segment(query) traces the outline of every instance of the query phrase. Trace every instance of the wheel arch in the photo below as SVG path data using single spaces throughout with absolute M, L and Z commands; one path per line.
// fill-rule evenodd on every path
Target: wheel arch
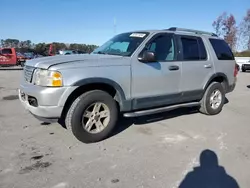
M 64 106 L 60 119 L 64 120 L 69 109 L 74 100 L 82 94 L 89 91 L 94 90 L 101 90 L 105 91 L 111 95 L 117 102 L 119 107 L 119 110 L 122 111 L 127 108 L 128 108 L 126 101 L 125 94 L 121 86 L 116 82 L 112 80 L 105 78 L 86 78 L 88 79 L 83 79 L 78 81 L 71 85 L 72 86 L 76 87 L 76 89 L 70 94 L 65 103 Z
M 97 77 L 95 78 L 91 78 L 83 79 L 78 81 L 71 85 L 73 86 L 77 86 L 77 90 L 80 87 L 84 88 L 88 88 L 90 86 L 104 86 L 104 90 L 105 89 L 112 89 L 116 92 L 114 97 L 117 97 L 115 98 L 119 103 L 121 100 L 125 100 L 125 94 L 121 86 L 116 82 L 110 79 L 106 78 Z M 106 85 L 107 88 L 105 88 Z
M 217 82 L 221 83 L 223 87 L 225 90 L 225 92 L 227 92 L 229 87 L 229 84 L 227 76 L 223 73 L 216 73 L 212 75 L 208 81 L 204 86 L 203 88 L 204 92 L 205 92 L 209 85 L 213 82 Z

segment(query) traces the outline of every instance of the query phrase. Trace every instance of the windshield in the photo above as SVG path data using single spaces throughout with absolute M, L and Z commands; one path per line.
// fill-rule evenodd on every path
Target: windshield
M 148 35 L 150 33 L 144 32 L 135 32 L 133 33 L 129 32 L 131 33 L 126 33 L 120 34 L 114 37 L 92 52 L 94 54 L 105 54 L 112 55 L 127 56 L 131 56 L 133 53 L 137 48 L 145 39 Z

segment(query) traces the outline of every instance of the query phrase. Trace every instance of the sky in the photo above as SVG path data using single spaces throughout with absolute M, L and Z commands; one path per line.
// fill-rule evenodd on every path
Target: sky
M 13 38 L 21 40 L 30 40 L 34 43 L 44 42 L 48 43 L 52 42 L 79 43 L 101 45 L 116 34 L 129 31 L 147 29 L 166 29 L 170 27 L 182 27 L 209 31 L 213 31 L 212 23 L 218 16 L 224 12 L 232 13 L 235 17 L 237 22 L 241 21 L 250 5 L 250 0 L 10 0 L 0 0 L 1 13 L 0 30 L 0 39 Z

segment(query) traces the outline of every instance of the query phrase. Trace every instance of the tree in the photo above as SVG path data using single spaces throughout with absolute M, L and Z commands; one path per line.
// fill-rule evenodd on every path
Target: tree
M 17 48 L 19 44 L 20 41 L 16 39 L 7 39 L 5 40 L 1 40 L 1 46 L 4 47 L 10 47 Z
M 237 30 L 236 21 L 233 15 L 231 14 L 225 21 L 225 26 L 224 28 L 225 36 L 224 38 L 225 40 L 229 45 L 233 51 L 236 51 L 237 34 Z
M 250 50 L 250 9 L 248 9 L 246 15 L 243 20 L 241 24 L 242 39 L 243 41 L 243 47 L 249 50 Z
M 17 51 L 22 53 L 27 52 L 32 52 L 43 55 L 48 55 L 49 49 L 50 44 L 51 44 L 53 45 L 53 53 L 55 53 L 59 51 L 60 50 L 77 50 L 82 51 L 88 53 L 92 52 L 98 46 L 94 45 L 80 44 L 75 43 L 71 44 L 67 44 L 58 42 L 51 42 L 53 43 L 48 44 L 44 43 L 33 44 L 31 40 L 27 40 L 21 41 L 17 39 L 5 39 L 7 40 L 1 39 L 0 42 L 0 47 L 11 47 L 16 48 Z
M 43 55 L 46 55 L 48 46 L 44 43 L 38 43 L 35 47 L 34 49 L 36 53 Z
M 223 28 L 222 30 L 224 23 L 224 22 L 227 16 L 227 13 L 226 12 L 222 13 L 213 23 L 212 26 L 214 27 L 215 31 L 215 33 L 219 36 L 223 35 Z
M 233 15 L 232 14 L 228 15 L 228 14 L 224 12 L 224 13 L 217 18 L 216 21 L 213 22 L 213 26 L 217 35 L 224 38 L 225 40 L 233 51 L 236 51 L 237 34 L 237 30 L 236 21 Z

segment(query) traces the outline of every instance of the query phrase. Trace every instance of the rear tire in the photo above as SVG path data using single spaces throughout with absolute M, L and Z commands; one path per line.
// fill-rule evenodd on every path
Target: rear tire
M 83 94 L 76 99 L 71 106 L 67 114 L 65 121 L 67 129 L 70 129 L 78 140 L 84 143 L 90 143 L 97 142 L 103 140 L 109 136 L 115 126 L 117 122 L 118 116 L 118 110 L 116 102 L 111 95 L 103 91 L 99 90 L 93 90 L 95 91 L 90 91 Z M 100 112 L 96 112 L 98 108 Z M 107 117 L 104 117 L 104 112 Z
M 201 101 L 201 105 L 199 111 L 204 114 L 209 115 L 215 115 L 220 113 L 221 112 L 225 102 L 225 91 L 221 83 L 216 82 L 212 82 L 208 87 Z M 216 97 L 216 96 L 218 96 L 217 100 Z

